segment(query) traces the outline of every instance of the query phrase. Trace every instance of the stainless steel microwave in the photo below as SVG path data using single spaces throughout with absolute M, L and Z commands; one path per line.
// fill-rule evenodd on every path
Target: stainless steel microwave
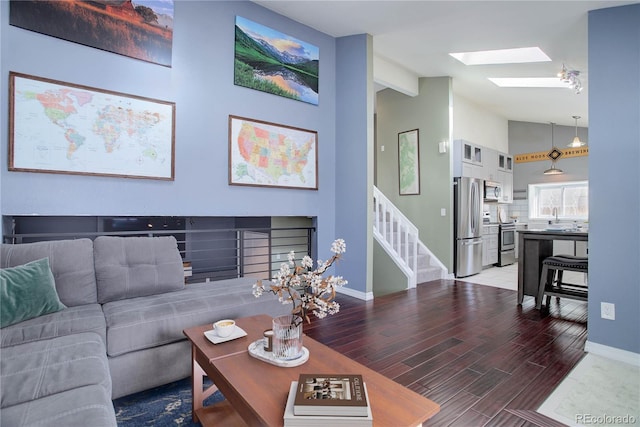
M 485 181 L 484 192 L 484 201 L 500 201 L 502 198 L 502 184 L 497 182 Z

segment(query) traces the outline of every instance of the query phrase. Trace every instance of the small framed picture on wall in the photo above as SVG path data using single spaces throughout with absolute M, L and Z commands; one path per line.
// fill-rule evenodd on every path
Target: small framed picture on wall
M 419 129 L 415 129 L 398 133 L 398 152 L 399 174 L 399 195 L 420 195 L 420 171 L 419 148 Z

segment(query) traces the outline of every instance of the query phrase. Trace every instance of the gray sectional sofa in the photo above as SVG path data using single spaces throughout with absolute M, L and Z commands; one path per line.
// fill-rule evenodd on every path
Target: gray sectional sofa
M 175 237 L 123 237 L 101 236 L 94 240 L 86 239 L 52 241 L 13 245 L 3 244 L 0 249 L 0 267 L 8 269 L 47 257 L 59 299 L 66 308 L 0 328 L 0 396 L 0 426 L 56 425 L 77 426 L 110 426 L 117 425 L 111 400 L 189 376 L 191 360 L 190 347 L 182 332 L 185 328 L 213 322 L 222 318 L 233 318 L 263 313 L 275 316 L 287 313 L 287 308 L 273 298 L 256 299 L 252 294 L 252 285 L 256 279 L 242 278 L 185 285 L 183 268 Z

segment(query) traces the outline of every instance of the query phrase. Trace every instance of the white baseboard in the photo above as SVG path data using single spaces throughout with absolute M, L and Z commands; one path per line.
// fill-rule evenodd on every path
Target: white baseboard
M 597 355 L 632 365 L 640 367 L 640 354 L 592 342 L 587 340 L 585 344 L 585 351 Z
M 338 293 L 342 293 L 346 295 L 367 301 L 375 299 L 372 292 L 365 292 L 354 290 L 350 288 L 344 287 L 337 287 L 336 290 Z

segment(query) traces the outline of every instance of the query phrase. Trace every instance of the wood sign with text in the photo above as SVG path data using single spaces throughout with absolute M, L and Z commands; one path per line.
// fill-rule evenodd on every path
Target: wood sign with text
M 549 160 L 549 151 L 542 151 L 538 152 L 518 154 L 514 155 L 515 163 L 522 163 L 538 161 L 544 161 Z M 583 147 L 561 149 L 556 149 L 562 153 L 562 155 L 558 157 L 567 158 L 587 156 L 589 152 L 588 146 Z

